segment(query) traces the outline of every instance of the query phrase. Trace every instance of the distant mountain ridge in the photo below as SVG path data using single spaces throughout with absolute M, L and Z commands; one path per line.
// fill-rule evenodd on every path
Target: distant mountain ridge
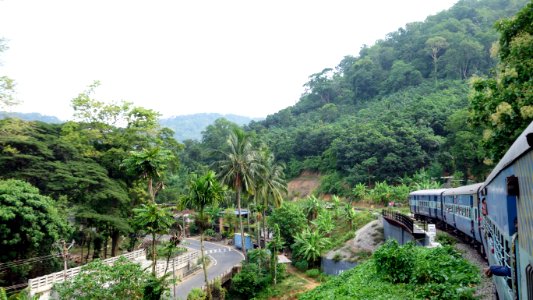
M 188 139 L 197 140 L 201 140 L 202 135 L 201 132 L 208 126 L 214 123 L 216 119 L 223 118 L 241 126 L 248 124 L 252 121 L 259 121 L 263 119 L 259 118 L 253 118 L 231 114 L 205 113 L 199 113 L 197 114 L 174 116 L 167 118 L 161 118 L 159 122 L 161 126 L 170 128 L 175 132 L 174 137 L 179 141 L 183 141 Z M 4 112 L 0 112 L 0 119 L 9 118 L 17 118 L 28 121 L 39 121 L 47 123 L 61 123 L 66 122 L 54 116 L 43 115 L 39 113 Z
M 162 126 L 170 128 L 175 132 L 174 137 L 179 141 L 183 141 L 188 139 L 197 140 L 201 140 L 202 136 L 202 131 L 208 126 L 214 123 L 216 119 L 222 118 L 242 126 L 254 121 L 262 120 L 259 118 L 253 118 L 231 114 L 205 113 L 199 113 L 197 114 L 175 116 L 167 118 L 163 118 L 159 121 Z
M 46 123 L 50 123 L 57 124 L 65 122 L 54 116 L 44 115 L 35 112 L 29 113 L 14 112 L 10 112 L 0 111 L 0 119 L 11 118 L 16 118 L 27 121 L 40 121 Z

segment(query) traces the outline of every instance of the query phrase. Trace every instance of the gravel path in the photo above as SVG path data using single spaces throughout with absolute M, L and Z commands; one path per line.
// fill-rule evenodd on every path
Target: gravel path
M 484 300 L 496 300 L 495 288 L 492 280 L 483 274 L 483 269 L 489 266 L 487 263 L 480 255 L 475 249 L 468 245 L 457 241 L 455 248 L 462 253 L 462 256 L 467 260 L 479 267 L 480 271 L 481 278 L 481 282 L 478 284 L 477 289 L 475 294 L 479 299 Z

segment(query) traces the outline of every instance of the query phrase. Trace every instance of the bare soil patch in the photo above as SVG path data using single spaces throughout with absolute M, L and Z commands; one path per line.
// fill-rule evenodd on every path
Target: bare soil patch
M 308 172 L 302 172 L 302 174 L 288 183 L 288 195 L 290 199 L 300 198 L 304 198 L 312 194 L 319 187 L 320 183 L 320 174 L 316 173 Z

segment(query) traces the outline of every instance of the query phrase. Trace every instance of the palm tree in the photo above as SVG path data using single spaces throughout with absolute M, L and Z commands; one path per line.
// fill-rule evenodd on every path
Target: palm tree
M 155 271 L 157 256 L 157 252 L 155 248 L 157 234 L 165 234 L 173 224 L 175 222 L 169 210 L 161 207 L 154 203 L 150 203 L 146 205 L 144 204 L 139 208 L 134 208 L 133 210 L 135 214 L 134 221 L 135 225 L 148 233 L 152 235 L 152 272 L 155 277 L 156 275 Z
M 209 171 L 203 176 L 199 177 L 195 174 L 192 174 L 189 183 L 189 192 L 188 196 L 183 198 L 183 206 L 196 210 L 197 214 L 196 221 L 195 221 L 200 231 L 201 256 L 208 299 L 211 299 L 211 294 L 208 281 L 206 263 L 204 251 L 204 231 L 212 226 L 210 225 L 208 214 L 204 213 L 207 206 L 214 206 L 224 198 L 224 188 L 219 184 L 213 171 Z
M 130 156 L 123 160 L 122 166 L 125 167 L 128 172 L 137 177 L 148 179 L 148 193 L 152 202 L 155 202 L 155 197 L 157 193 L 163 186 L 163 182 L 157 182 L 155 190 L 153 186 L 153 181 L 161 177 L 160 173 L 174 157 L 171 151 L 157 147 L 150 148 L 139 151 L 131 151 Z
M 321 256 L 321 254 L 331 243 L 329 239 L 325 237 L 318 231 L 310 231 L 309 229 L 305 229 L 302 233 L 297 234 L 295 237 L 295 244 L 291 247 L 293 247 L 297 255 L 302 257 L 316 266 L 316 263 Z
M 230 134 L 227 140 L 230 149 L 225 153 L 225 159 L 218 162 L 219 172 L 219 178 L 226 184 L 232 188 L 235 192 L 239 219 L 239 223 L 241 238 L 241 248 L 246 259 L 246 250 L 244 240 L 245 239 L 241 214 L 241 192 L 245 192 L 254 193 L 254 181 L 261 166 L 258 162 L 256 152 L 253 150 L 252 145 L 247 134 L 240 129 L 234 129 Z
M 287 192 L 287 185 L 284 179 L 284 170 L 283 166 L 275 163 L 274 155 L 264 148 L 260 153 L 261 165 L 262 166 L 259 178 L 257 182 L 257 196 L 264 201 L 260 206 L 262 210 L 262 218 L 264 237 L 266 238 L 267 234 L 266 225 L 266 210 L 270 204 L 277 208 L 281 206 L 284 196 Z

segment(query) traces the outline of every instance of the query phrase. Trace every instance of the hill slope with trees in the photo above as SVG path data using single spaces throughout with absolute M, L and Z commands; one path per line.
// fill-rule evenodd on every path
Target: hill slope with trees
M 515 15 L 528 1 L 477 0 L 462 0 L 448 10 L 427 18 L 424 22 L 410 23 L 371 45 L 363 47 L 357 56 L 346 56 L 334 69 L 328 68 L 310 76 L 304 93 L 297 104 L 267 117 L 264 121 L 252 122 L 247 128 L 265 140 L 278 159 L 287 164 L 287 174 L 293 177 L 305 170 L 318 171 L 324 174 L 321 191 L 333 193 L 346 193 L 346 188 L 360 182 L 371 184 L 384 180 L 397 183 L 406 175 L 411 175 L 421 168 L 426 168 L 434 178 L 454 174 L 459 179 L 482 180 L 490 166 L 483 163 L 487 155 L 481 144 L 482 128 L 468 125 L 471 114 L 468 110 L 469 80 L 474 77 L 488 76 L 498 60 L 491 56 L 491 50 L 499 35 L 494 25 L 498 20 Z

